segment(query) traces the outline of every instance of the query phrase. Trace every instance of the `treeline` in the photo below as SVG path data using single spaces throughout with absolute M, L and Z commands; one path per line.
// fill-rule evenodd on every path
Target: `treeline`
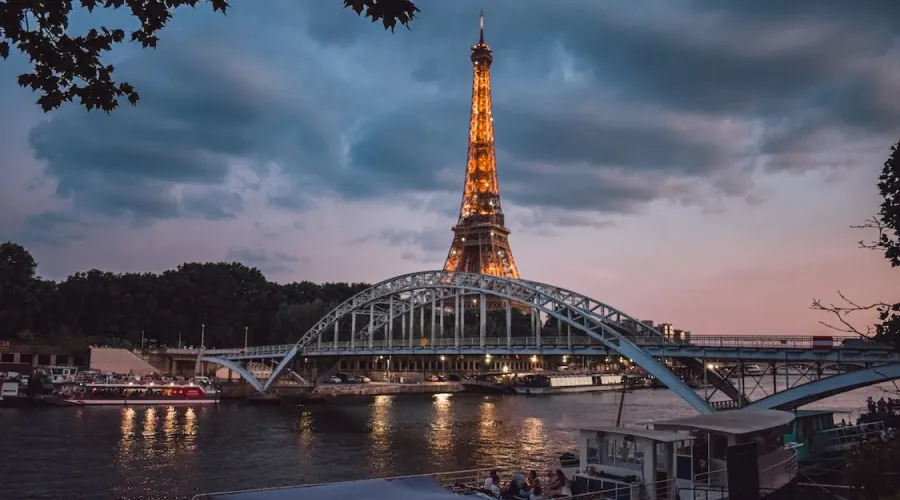
M 363 283 L 326 283 L 321 285 L 305 281 L 283 285 L 269 281 L 260 270 L 237 262 L 188 263 L 162 273 L 114 273 L 98 270 L 75 273 L 59 283 L 36 276 L 36 263 L 32 255 L 20 245 L 8 242 L 0 245 L 0 339 L 32 343 L 66 345 L 74 348 L 95 343 L 117 343 L 139 345 L 143 334 L 145 340 L 168 345 L 200 345 L 201 325 L 205 325 L 205 345 L 219 347 L 243 345 L 246 326 L 250 344 L 284 343 L 297 338 L 333 307 L 369 286 Z
M 200 346 L 202 330 L 206 347 L 243 347 L 246 327 L 249 345 L 281 344 L 295 341 L 331 309 L 369 286 L 364 283 L 333 283 L 317 284 L 307 281 L 285 284 L 270 282 L 260 270 L 237 262 L 189 263 L 161 273 L 115 273 L 97 270 L 75 273 L 59 283 L 36 276 L 37 262 L 22 245 L 8 242 L 0 245 L 0 340 L 59 346 L 78 349 L 94 344 L 139 346 L 143 337 L 146 344 Z M 488 336 L 506 336 L 505 311 L 489 311 L 486 320 Z M 512 309 L 513 336 L 527 336 L 532 334 L 531 316 Z M 479 336 L 479 319 L 476 307 L 465 310 L 463 336 Z M 555 323 L 549 319 L 541 331 L 546 336 L 559 335 Z M 444 335 L 452 336 L 453 313 L 444 316 Z M 349 340 L 350 321 L 340 324 L 339 340 Z M 417 339 L 422 337 L 422 319 L 417 311 L 414 323 Z M 426 337 L 431 337 L 431 315 L 429 310 L 424 317 Z M 393 335 L 399 338 L 403 329 L 401 319 L 396 318 Z M 330 332 L 324 338 L 329 342 L 334 335 Z

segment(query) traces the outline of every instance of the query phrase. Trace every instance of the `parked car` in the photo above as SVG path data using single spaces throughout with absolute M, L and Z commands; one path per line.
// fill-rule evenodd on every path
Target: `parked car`
M 324 383 L 333 384 L 341 384 L 343 381 L 338 377 L 333 375 L 326 377 L 323 381 Z

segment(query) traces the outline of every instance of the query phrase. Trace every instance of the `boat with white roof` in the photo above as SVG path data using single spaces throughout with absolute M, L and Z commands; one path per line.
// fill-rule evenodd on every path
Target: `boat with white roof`
M 64 403 L 81 406 L 142 405 L 174 405 L 185 404 L 192 405 L 215 404 L 219 403 L 218 392 L 215 387 L 202 383 L 175 381 L 127 381 L 91 382 L 69 385 L 58 391 Z
M 652 423 L 653 428 L 589 427 L 579 429 L 579 447 L 576 466 L 561 468 L 567 479 L 566 487 L 555 495 L 540 497 L 580 500 L 683 500 L 692 499 L 715 500 L 736 496 L 747 498 L 760 498 L 794 483 L 797 473 L 797 448 L 783 444 L 784 433 L 795 417 L 792 413 L 774 410 L 749 410 L 745 409 L 676 419 Z M 515 494 L 529 487 L 524 484 L 509 485 L 528 468 L 508 466 L 467 471 L 250 490 L 200 494 L 193 500 L 320 500 L 358 498 L 373 500 L 452 500 L 464 496 L 481 499 L 522 497 Z M 498 472 L 505 492 L 495 489 L 485 489 L 485 481 L 493 470 Z M 544 470 L 560 469 L 560 464 L 545 464 Z

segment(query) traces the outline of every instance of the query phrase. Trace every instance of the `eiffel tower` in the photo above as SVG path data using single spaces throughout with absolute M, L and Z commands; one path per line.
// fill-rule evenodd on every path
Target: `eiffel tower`
M 492 51 L 484 40 L 484 17 L 482 12 L 480 19 L 480 41 L 471 48 L 471 59 L 474 69 L 469 142 L 466 175 L 458 222 L 452 229 L 454 236 L 444 267 L 444 271 L 479 273 L 518 279 L 519 275 L 508 241 L 509 230 L 505 225 L 505 220 L 501 205 L 495 156 L 490 77 L 490 67 L 492 63 Z

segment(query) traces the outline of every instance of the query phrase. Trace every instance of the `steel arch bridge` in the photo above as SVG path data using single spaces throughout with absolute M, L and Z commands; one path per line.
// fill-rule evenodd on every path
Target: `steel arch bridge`
M 432 337 L 435 329 L 435 310 L 450 308 L 455 312 L 455 320 L 460 323 L 461 313 L 471 303 L 463 303 L 463 296 L 478 295 L 474 304 L 480 307 L 480 337 L 483 345 L 486 335 L 486 298 L 501 299 L 506 306 L 507 339 L 511 339 L 510 307 L 515 303 L 558 320 L 560 324 L 580 331 L 621 355 L 629 358 L 672 390 L 699 412 L 709 414 L 712 410 L 708 402 L 650 354 L 636 344 L 635 339 L 651 339 L 656 344 L 669 342 L 662 333 L 611 306 L 565 289 L 537 282 L 461 272 L 427 271 L 398 276 L 379 283 L 355 295 L 328 313 L 296 342 L 279 362 L 265 382 L 259 380 L 237 362 L 224 356 L 206 356 L 202 360 L 220 364 L 238 373 L 260 392 L 268 390 L 311 341 L 321 338 L 331 327 L 336 330 L 340 320 L 351 317 L 351 344 L 371 348 L 376 335 L 380 330 L 391 343 L 394 318 L 409 316 L 411 326 L 418 308 L 420 324 L 424 333 L 424 310 L 430 304 Z M 710 382 L 737 401 L 744 398 L 726 378 L 710 371 Z M 369 319 L 361 329 L 355 328 L 358 314 Z M 456 347 L 460 344 L 459 328 L 454 328 Z M 414 339 L 411 334 L 407 339 L 411 348 Z M 702 360 L 694 360 L 694 364 L 703 367 Z

